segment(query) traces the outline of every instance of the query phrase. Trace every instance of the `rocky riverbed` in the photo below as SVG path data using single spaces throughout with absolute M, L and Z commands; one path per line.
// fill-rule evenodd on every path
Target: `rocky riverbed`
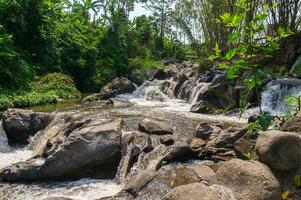
M 247 124 L 253 119 L 239 118 L 235 115 L 209 114 L 217 113 L 229 106 L 235 107 L 236 89 L 224 82 L 224 74 L 209 72 L 200 76 L 195 70 L 192 63 L 167 63 L 170 70 L 164 71 L 156 69 L 150 71 L 148 75 L 149 81 L 138 87 L 127 78 L 118 78 L 107 85 L 97 94 L 87 97 L 80 103 L 48 113 L 16 109 L 7 110 L 2 114 L 0 128 L 0 199 L 6 200 L 15 199 L 49 199 L 56 200 L 75 199 L 158 200 L 199 200 L 234 200 L 301 199 L 301 194 L 295 183 L 300 173 L 301 155 L 300 114 L 283 124 L 278 131 L 272 130 L 253 135 L 248 133 Z

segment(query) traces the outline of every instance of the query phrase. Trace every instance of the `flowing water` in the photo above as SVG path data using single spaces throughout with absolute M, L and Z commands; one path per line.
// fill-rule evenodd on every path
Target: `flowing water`
M 285 103 L 285 99 L 290 96 L 294 95 L 299 96 L 301 96 L 301 80 L 299 79 L 290 79 L 282 78 L 284 79 L 279 79 L 271 81 L 266 87 L 262 94 L 262 100 L 261 105 L 264 111 L 269 112 L 272 116 L 278 115 L 282 115 L 286 113 L 291 114 L 295 111 L 289 106 Z
M 175 137 L 180 140 L 186 140 L 192 138 L 195 126 L 201 121 L 205 121 L 222 123 L 226 126 L 234 124 L 242 124 L 246 123 L 246 119 L 234 116 L 212 115 L 198 114 L 189 112 L 191 105 L 198 101 L 198 97 L 205 87 L 207 83 L 199 83 L 193 88 L 189 97 L 189 102 L 171 98 L 160 90 L 160 81 L 154 81 L 145 83 L 139 87 L 131 94 L 123 94 L 117 98 L 130 101 L 134 106 L 117 107 L 112 107 L 100 104 L 80 105 L 77 101 L 67 102 L 63 105 L 41 107 L 31 108 L 36 111 L 54 112 L 58 119 L 52 121 L 54 130 L 61 127 L 59 119 L 69 115 L 76 116 L 80 116 L 84 118 L 92 118 L 103 121 L 118 118 L 123 118 L 125 122 L 123 130 L 123 134 L 130 134 L 137 129 L 138 122 L 144 118 L 149 117 L 165 121 L 173 126 Z M 122 185 L 119 185 L 113 180 L 80 179 L 75 181 L 57 182 L 49 182 L 25 184 L 8 184 L 0 183 L 0 200 L 9 200 L 13 199 L 20 200 L 42 200 L 51 197 L 69 197 L 73 199 L 88 200 L 114 195 L 122 189 Z M 262 94 L 262 105 L 264 109 L 274 115 L 284 112 L 288 109 L 282 100 L 288 95 L 295 94 L 301 95 L 301 80 L 292 79 L 281 79 L 270 82 Z M 5 131 L 3 130 L 2 121 L 0 121 L 0 169 L 21 161 L 25 161 L 33 155 L 33 152 L 29 150 L 29 147 L 9 147 Z M 253 109 L 250 113 L 259 111 L 257 109 Z
M 62 116 L 67 115 L 79 115 L 84 118 L 92 118 L 104 121 L 116 118 L 124 118 L 125 124 L 122 134 L 129 134 L 133 131 L 137 130 L 138 122 L 145 117 L 150 117 L 168 122 L 174 127 L 174 135 L 180 140 L 186 140 L 193 137 L 194 128 L 200 121 L 209 121 L 222 123 L 226 126 L 234 124 L 241 124 L 246 123 L 246 119 L 240 119 L 236 117 L 205 115 L 188 112 L 190 108 L 191 104 L 177 99 L 171 99 L 166 95 L 161 92 L 157 84 L 153 82 L 147 82 L 139 88 L 132 94 L 128 94 L 120 95 L 119 98 L 129 101 L 135 105 L 128 107 L 116 107 L 114 108 L 102 105 L 95 104 L 87 105 L 83 105 L 71 103 L 64 107 L 56 109 L 55 113 Z M 20 200 L 42 200 L 51 197 L 69 197 L 74 199 L 89 200 L 114 195 L 122 189 L 122 185 L 119 185 L 113 180 L 80 179 L 75 181 L 57 182 L 51 182 L 24 184 L 8 184 L 0 183 L 0 200 L 9 200 L 13 199 Z M 7 138 L 2 126 L 2 122 L 0 122 L 0 168 L 2 168 L 18 162 L 26 160 L 32 156 L 32 152 L 26 147 L 8 147 Z M 41 111 L 54 111 L 48 108 L 45 110 L 39 108 L 33 109 Z M 202 87 L 195 88 L 195 96 Z

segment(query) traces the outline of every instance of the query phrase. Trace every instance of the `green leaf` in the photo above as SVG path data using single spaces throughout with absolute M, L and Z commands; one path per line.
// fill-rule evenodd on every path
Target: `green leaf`
M 245 79 L 244 82 L 247 86 L 249 90 L 253 90 L 251 89 L 255 88 L 256 84 L 255 80 L 250 78 L 249 79 Z
M 241 34 L 236 32 L 232 32 L 234 33 L 231 33 L 229 37 L 227 42 L 229 46 L 231 44 L 232 44 L 238 40 L 240 38 Z
M 226 54 L 224 58 L 226 59 L 224 60 L 230 61 L 236 54 L 236 49 L 232 49 L 230 50 L 226 53 Z
M 229 69 L 231 67 L 225 63 L 221 63 L 220 65 L 219 63 L 219 68 L 225 70 L 225 69 Z
M 299 188 L 301 188 L 301 175 L 296 175 L 294 178 L 294 184 Z

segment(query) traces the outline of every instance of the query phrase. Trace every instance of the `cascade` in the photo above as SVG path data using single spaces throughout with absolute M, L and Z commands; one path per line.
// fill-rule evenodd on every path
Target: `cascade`
M 0 124 L 0 152 L 2 153 L 9 152 L 10 150 L 10 148 L 8 144 L 8 139 L 4 130 L 3 126 L 3 122 L 1 119 Z
M 274 80 L 267 84 L 266 89 L 262 92 L 261 101 L 261 105 L 264 111 L 268 112 L 272 115 L 279 115 L 287 113 L 291 113 L 293 112 L 284 102 L 285 98 L 292 95 L 301 95 L 301 80 L 297 79 L 293 79 L 283 78 L 284 79 L 280 79 Z

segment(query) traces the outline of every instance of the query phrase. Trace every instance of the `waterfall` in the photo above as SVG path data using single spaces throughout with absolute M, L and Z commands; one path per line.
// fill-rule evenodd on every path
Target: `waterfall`
M 191 94 L 190 99 L 191 105 L 192 105 L 196 104 L 199 100 L 200 95 L 204 93 L 208 88 L 208 85 L 210 84 L 206 83 L 200 82 L 202 83 L 198 83 L 194 88 Z
M 8 139 L 4 130 L 3 126 L 3 122 L 1 119 L 0 124 L 0 152 L 2 153 L 9 152 L 10 150 L 10 148 L 8 144 Z
M 264 111 L 268 112 L 272 115 L 282 115 L 286 113 L 290 113 L 291 114 L 293 112 L 289 106 L 284 103 L 285 98 L 292 95 L 301 95 L 301 80 L 297 79 L 291 79 L 283 78 L 285 79 L 280 79 L 274 80 L 267 84 L 266 89 L 263 91 L 261 99 L 261 105 Z

